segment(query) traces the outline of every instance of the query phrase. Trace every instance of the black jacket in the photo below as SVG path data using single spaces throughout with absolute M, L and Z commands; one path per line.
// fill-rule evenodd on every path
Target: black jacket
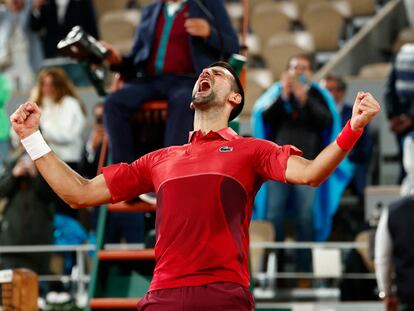
M 401 302 L 407 304 L 414 306 L 414 247 L 414 196 L 408 196 L 400 199 L 391 204 L 389 208 L 388 222 L 388 226 L 392 241 L 393 247 L 392 251 L 393 257 L 393 262 L 395 266 L 395 279 L 397 287 L 397 295 Z
M 41 8 L 38 15 L 33 12 L 30 16 L 29 25 L 32 30 L 38 32 L 40 36 L 46 58 L 51 58 L 59 56 L 57 46 L 58 42 L 65 37 L 74 26 L 78 25 L 82 26 L 84 30 L 94 37 L 98 39 L 98 31 L 95 13 L 92 0 L 69 0 L 64 19 L 62 23 L 58 23 L 57 9 L 56 0 L 48 0 Z
M 273 104 L 263 113 L 263 120 L 272 129 L 272 137 L 275 142 L 280 145 L 290 144 L 295 146 L 302 150 L 305 158 L 312 159 L 316 157 L 323 147 L 323 137 L 322 133 L 324 129 L 332 123 L 332 116 L 326 103 L 323 97 L 316 88 L 311 87 L 308 91 L 308 96 L 307 103 L 301 106 L 294 97 L 290 98 L 289 102 L 285 102 L 280 95 Z
M 54 208 L 51 199 L 52 195 L 52 191 L 42 177 L 38 174 L 35 178 L 21 177 L 17 178 L 12 175 L 12 169 L 17 161 L 12 161 L 6 165 L 5 169 L 0 176 L 0 198 L 7 201 L 4 210 L 0 228 L 0 245 L 4 246 L 19 245 L 46 245 L 53 244 L 53 224 Z M 0 253 L 0 269 L 27 268 L 41 274 L 49 273 L 50 253 Z

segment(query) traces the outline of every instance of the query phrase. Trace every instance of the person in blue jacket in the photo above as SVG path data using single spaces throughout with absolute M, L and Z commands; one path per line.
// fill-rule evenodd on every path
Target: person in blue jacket
M 150 100 L 168 100 L 168 114 L 164 142 L 165 146 L 185 144 L 193 124 L 193 112 L 189 107 L 193 86 L 202 69 L 212 63 L 221 59 L 226 59 L 234 53 L 238 53 L 239 47 L 238 38 L 234 30 L 222 0 L 209 1 L 203 0 L 159 0 L 143 8 L 140 23 L 137 30 L 132 49 L 128 55 L 122 57 L 111 45 L 105 44 L 111 52 L 107 59 L 111 65 L 111 69 L 120 73 L 121 79 L 125 81 L 121 87 L 106 98 L 104 105 L 104 121 L 109 137 L 113 163 L 122 162 L 132 162 L 135 158 L 132 129 L 129 120 L 132 113 L 140 108 L 142 104 Z
M 252 128 L 254 136 L 275 141 L 279 144 L 293 144 L 303 150 L 305 158 L 312 158 L 336 137 L 341 127 L 340 118 L 336 110 L 334 101 L 329 92 L 311 81 L 312 77 L 312 60 L 308 55 L 300 54 L 289 58 L 287 69 L 281 76 L 281 80 L 272 85 L 255 103 L 252 115 Z M 268 182 L 256 196 L 254 218 L 259 219 L 269 219 L 275 226 L 277 240 L 284 240 L 283 224 L 286 216 L 293 213 L 296 239 L 300 241 L 327 240 L 331 231 L 332 219 L 343 191 L 353 171 L 350 163 L 345 159 L 331 177 L 317 189 L 304 186 L 292 185 L 285 185 Z M 302 251 L 298 253 L 297 269 L 302 272 L 310 270 L 310 252 Z

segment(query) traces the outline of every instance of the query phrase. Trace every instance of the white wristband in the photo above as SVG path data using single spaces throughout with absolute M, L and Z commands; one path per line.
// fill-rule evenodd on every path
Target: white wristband
M 37 131 L 25 138 L 21 140 L 21 142 L 24 147 L 32 160 L 34 161 L 38 159 L 51 151 L 51 149 L 46 142 L 43 137 L 39 130 L 37 130 Z

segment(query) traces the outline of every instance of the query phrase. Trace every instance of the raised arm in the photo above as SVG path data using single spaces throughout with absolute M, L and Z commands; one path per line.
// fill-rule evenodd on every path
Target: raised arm
M 29 154 L 34 161 L 37 168 L 46 181 L 59 196 L 68 204 L 73 208 L 79 208 L 98 205 L 110 202 L 111 196 L 105 181 L 103 175 L 99 175 L 91 180 L 85 179 L 74 171 L 53 153 L 44 141 L 39 131 L 40 110 L 36 104 L 32 102 L 27 102 L 21 106 L 11 115 L 10 119 L 13 129 L 17 133 Z
M 288 161 L 286 173 L 286 178 L 289 183 L 296 184 L 303 184 L 313 186 L 318 186 L 326 180 L 344 158 L 362 133 L 364 128 L 375 116 L 380 110 L 380 105 L 370 93 L 359 92 L 354 103 L 352 116 L 350 120 L 336 140 L 329 145 L 313 160 L 308 160 L 298 156 L 291 156 Z

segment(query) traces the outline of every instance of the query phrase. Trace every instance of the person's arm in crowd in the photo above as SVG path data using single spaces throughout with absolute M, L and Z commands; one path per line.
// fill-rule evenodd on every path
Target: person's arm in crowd
M 29 17 L 29 25 L 30 29 L 34 31 L 38 31 L 42 29 L 45 25 L 44 15 L 42 11 L 42 8 L 46 2 L 45 0 L 32 0 L 31 4 L 32 6 L 31 13 Z
M 68 166 L 53 153 L 44 141 L 33 141 L 39 128 L 40 110 L 36 104 L 31 102 L 27 102 L 19 107 L 10 118 L 11 123 L 15 131 L 24 143 L 26 139 L 32 139 L 31 141 L 34 152 L 37 156 L 33 156 L 37 169 L 52 188 L 61 198 L 73 208 L 77 208 L 100 205 L 105 203 L 109 203 L 111 199 L 111 195 L 104 178 L 102 174 L 90 180 L 83 178 Z
M 287 182 L 293 184 L 302 184 L 314 186 L 318 186 L 327 179 L 345 157 L 362 133 L 364 128 L 375 116 L 380 110 L 380 105 L 371 94 L 367 93 L 359 92 L 354 103 L 352 116 L 349 122 L 345 127 L 336 140 L 321 151 L 317 157 L 313 160 L 308 160 L 302 157 L 294 155 L 290 157 L 287 164 L 286 177 Z
M 384 208 L 382 212 L 375 236 L 375 253 L 374 257 L 375 265 L 375 271 L 378 288 L 380 292 L 380 297 L 384 300 L 385 310 L 388 311 L 398 311 L 398 298 L 394 294 L 392 290 L 393 285 L 392 276 L 394 268 L 392 260 L 392 255 L 393 245 L 390 233 L 388 227 L 388 209 Z
M 210 12 L 211 16 L 206 16 L 206 18 L 188 18 L 185 24 L 187 31 L 193 36 L 198 36 L 204 38 L 208 46 L 223 54 L 227 57 L 234 53 L 239 53 L 240 50 L 238 37 L 232 25 L 231 20 L 228 14 L 223 0 L 219 0 L 215 1 L 194 1 L 194 5 L 204 5 L 206 9 Z
M 262 117 L 265 122 L 275 127 L 279 124 L 281 119 L 287 117 L 292 111 L 292 107 L 290 102 L 292 94 L 292 89 L 293 77 L 287 72 L 282 72 L 280 79 L 280 86 L 281 90 L 279 95 L 276 99 L 274 103 L 270 106 L 262 113 Z

